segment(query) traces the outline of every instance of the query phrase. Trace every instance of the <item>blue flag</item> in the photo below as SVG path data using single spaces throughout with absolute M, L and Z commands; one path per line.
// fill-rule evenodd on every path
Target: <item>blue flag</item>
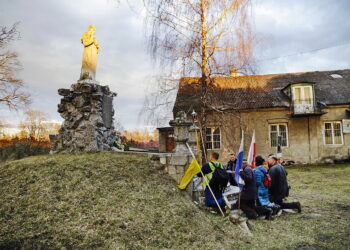
M 240 177 L 239 173 L 242 168 L 243 163 L 244 151 L 244 134 L 242 130 L 242 137 L 240 146 L 239 151 L 237 157 L 235 168 L 235 172 L 234 177 L 236 182 L 239 188 L 243 186 L 240 184 Z

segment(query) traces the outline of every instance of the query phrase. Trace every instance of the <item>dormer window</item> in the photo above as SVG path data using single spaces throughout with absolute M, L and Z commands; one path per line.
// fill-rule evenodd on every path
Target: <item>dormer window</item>
M 314 96 L 313 85 L 311 84 L 293 84 L 292 87 L 292 101 L 294 109 L 294 114 L 306 114 L 313 113 L 315 105 L 314 104 Z

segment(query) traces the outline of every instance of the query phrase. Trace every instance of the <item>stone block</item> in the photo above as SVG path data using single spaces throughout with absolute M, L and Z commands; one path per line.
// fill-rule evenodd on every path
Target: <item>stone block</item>
M 67 89 L 61 88 L 59 89 L 58 90 L 58 94 L 62 96 L 68 96 L 70 93 L 71 92 L 70 89 Z
M 176 166 L 176 173 L 179 174 L 183 174 L 184 172 L 185 166 L 181 166 L 183 165 L 179 166 Z
M 169 164 L 172 165 L 182 165 L 184 166 L 188 164 L 188 162 L 189 156 L 187 155 L 174 155 L 170 156 Z
M 172 165 L 169 165 L 168 168 L 168 174 L 171 175 L 176 175 L 176 166 Z
M 162 165 L 166 165 L 167 163 L 167 157 L 166 156 L 164 157 L 160 157 L 160 162 Z

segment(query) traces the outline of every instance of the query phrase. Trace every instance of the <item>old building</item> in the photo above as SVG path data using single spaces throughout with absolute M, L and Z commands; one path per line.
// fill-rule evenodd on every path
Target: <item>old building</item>
M 211 79 L 213 84 L 208 93 L 207 116 L 206 129 L 203 133 L 206 138 L 206 148 L 208 153 L 213 150 L 220 152 L 224 157 L 230 152 L 234 152 L 238 150 L 241 137 L 241 131 L 244 131 L 246 153 L 249 146 L 253 130 L 256 132 L 257 153 L 264 156 L 276 152 L 277 138 L 282 137 L 283 161 L 293 161 L 297 163 L 327 163 L 350 159 L 350 70 L 338 70 L 334 71 L 321 71 L 301 73 L 222 77 L 215 77 Z M 189 115 L 194 110 L 200 114 L 201 100 L 200 102 L 201 89 L 199 85 L 199 78 L 181 78 L 179 88 L 173 111 L 174 115 L 179 111 L 184 111 Z

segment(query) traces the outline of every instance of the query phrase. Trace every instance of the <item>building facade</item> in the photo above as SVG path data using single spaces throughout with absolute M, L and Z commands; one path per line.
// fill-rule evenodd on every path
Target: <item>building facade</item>
M 346 161 L 350 160 L 350 70 L 329 71 L 253 76 L 219 77 L 214 77 L 212 82 L 213 88 L 209 98 L 210 102 L 206 109 L 206 128 L 203 132 L 206 140 L 205 145 L 208 154 L 212 151 L 218 151 L 222 156 L 224 162 L 230 152 L 237 152 L 243 131 L 245 138 L 245 151 L 247 155 L 253 131 L 255 130 L 256 138 L 257 153 L 265 157 L 271 153 L 276 153 L 279 136 L 282 149 L 282 160 L 289 163 L 306 164 L 329 163 Z M 173 112 L 184 111 L 190 116 L 191 112 L 200 110 L 199 78 L 182 78 L 173 111 Z

